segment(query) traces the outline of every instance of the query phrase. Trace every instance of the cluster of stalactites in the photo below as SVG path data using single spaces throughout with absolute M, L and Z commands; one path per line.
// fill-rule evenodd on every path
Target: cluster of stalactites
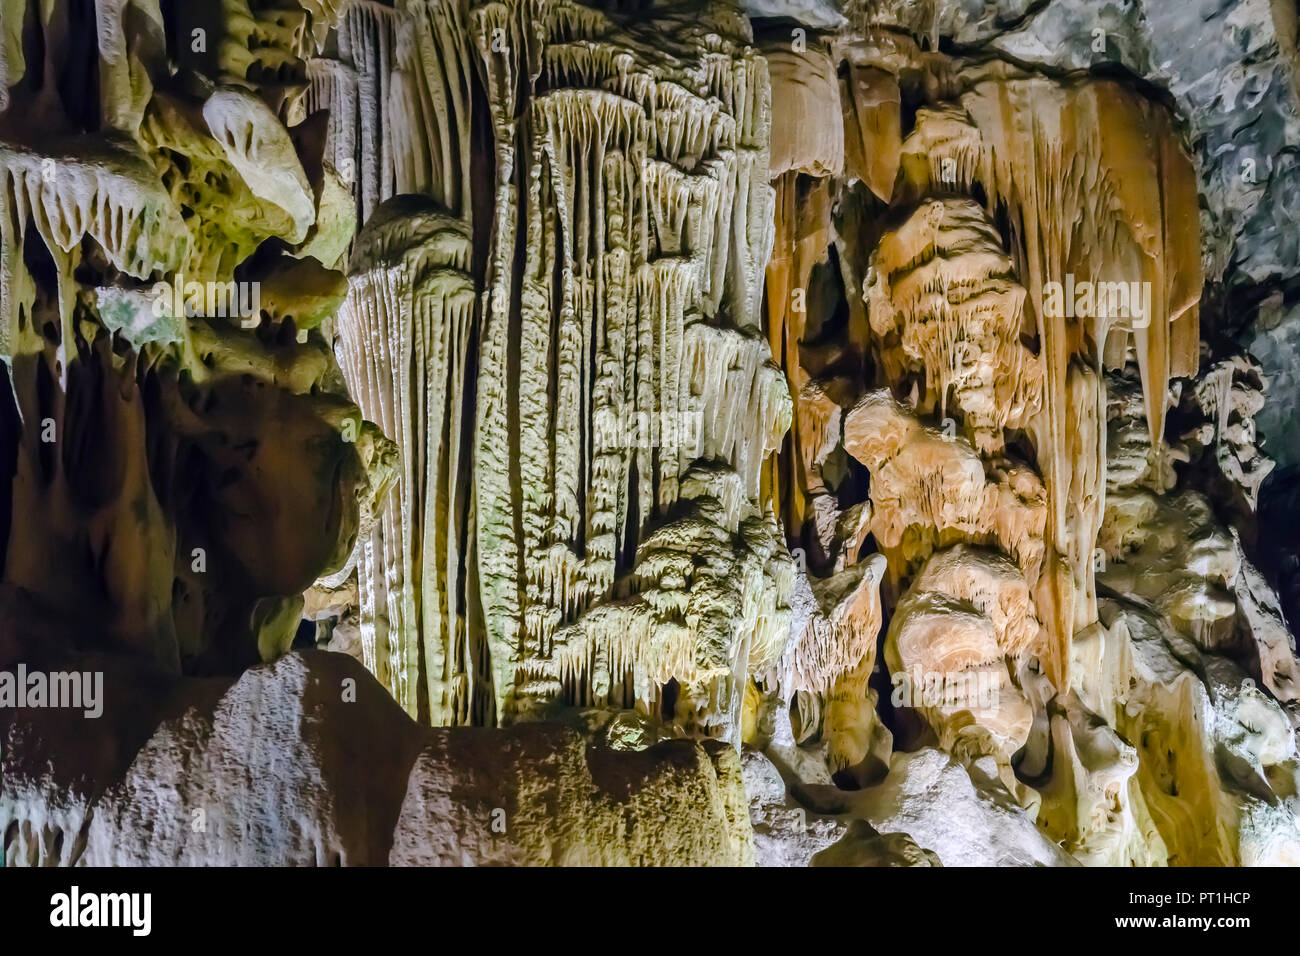
M 627 18 L 563 0 L 554 3 L 496 2 L 475 6 L 467 18 L 468 45 L 479 56 L 493 141 L 493 223 L 474 223 L 475 233 L 490 234 L 478 350 L 477 404 L 472 432 L 476 510 L 472 535 L 498 714 L 506 721 L 538 701 L 607 699 L 591 682 L 600 670 L 576 663 L 593 641 L 556 638 L 590 614 L 613 617 L 626 613 L 601 606 L 625 585 L 644 537 L 668 519 L 692 461 L 707 458 L 735 471 L 746 500 L 758 507 L 762 460 L 777 447 L 790 419 L 790 398 L 757 330 L 762 270 L 770 252 L 772 195 L 767 176 L 770 99 L 766 63 L 750 45 L 749 26 L 737 8 L 721 2 L 700 9 L 666 2 Z M 625 634 L 645 633 L 647 661 L 624 697 L 651 700 L 646 684 L 669 678 L 688 656 L 673 650 L 672 627 L 625 624 Z
M 908 0 L 900 3 L 895 0 L 847 0 L 844 4 L 844 14 L 851 27 L 859 31 L 868 30 L 891 30 L 925 39 L 931 39 L 937 26 L 938 3 L 933 0 Z
M 8 250 L 22 250 L 30 222 L 59 267 L 60 286 L 58 291 L 62 342 L 72 343 L 75 287 L 71 278 L 84 236 L 90 235 L 115 269 L 140 280 L 157 270 L 168 272 L 180 269 L 187 256 L 188 243 L 180 212 L 166 192 L 144 154 L 133 144 L 101 146 L 87 154 L 86 143 L 76 145 L 80 158 L 46 155 L 27 148 L 0 143 L 0 238 Z M 21 255 L 6 254 L 0 288 L 0 351 L 7 359 L 21 352 L 41 350 L 45 346 L 30 320 L 35 291 Z
M 389 6 L 372 0 L 359 0 L 347 6 L 336 32 L 336 54 L 308 61 L 309 109 L 330 111 L 325 159 L 352 190 L 358 218 L 364 222 L 382 201 L 409 192 L 430 196 L 455 216 L 468 216 L 474 168 L 472 100 L 476 73 L 472 40 L 467 21 L 468 4 L 458 0 L 409 0 Z
M 547 640 L 542 660 L 528 667 L 521 685 L 535 701 L 544 701 L 565 694 L 584 706 L 631 707 L 646 715 L 660 714 L 662 687 L 674 679 L 679 685 L 673 713 L 666 716 L 677 730 L 739 742 L 741 689 L 750 674 L 765 674 L 777 667 L 786 649 L 791 628 L 790 598 L 795 577 L 792 560 L 782 545 L 773 514 L 756 511 L 738 476 L 727 468 L 697 468 L 683 479 L 683 499 L 673 518 L 652 532 L 640 546 L 634 567 L 620 579 L 613 599 L 590 608 L 572 623 L 557 628 Z
M 435 724 L 491 723 L 496 713 L 499 678 L 483 643 L 483 627 L 475 618 L 477 578 L 473 555 L 474 446 L 467 430 L 475 417 L 479 285 L 475 280 L 473 190 L 486 168 L 473 157 L 477 84 L 476 43 L 466 3 L 417 0 L 388 4 L 364 0 L 348 5 L 330 45 L 331 55 L 310 61 L 310 106 L 330 114 L 324 155 L 326 170 L 347 188 L 358 219 L 366 223 L 353 244 L 348 299 L 338 318 L 336 348 L 349 388 L 367 415 L 398 443 L 401 459 L 378 524 L 358 542 L 355 556 L 362 659 L 412 717 Z
M 1049 497 L 1048 548 L 1055 557 L 1039 601 L 1053 639 L 1049 660 L 1054 681 L 1065 681 L 1071 635 L 1097 618 L 1091 561 L 1105 495 L 1104 388 L 1097 371 L 1104 365 L 1121 366 L 1133 343 L 1142 375 L 1152 447 L 1160 448 L 1171 376 L 1193 374 L 1196 362 L 1197 304 L 1202 284 L 1194 171 L 1165 110 L 1117 83 L 1103 80 L 1066 83 L 1020 75 L 1004 65 L 992 65 L 967 76 L 969 89 L 957 104 L 918 112 L 916 127 L 903 146 L 904 195 L 983 190 L 990 207 L 1007 207 L 1012 259 L 1027 293 L 1025 333 L 1036 334 L 1043 366 L 1042 410 L 1029 427 Z
M 402 197 L 381 206 L 355 241 L 347 300 L 337 319 L 337 354 L 350 391 L 366 416 L 397 442 L 401 461 L 378 525 L 358 542 L 356 563 L 363 661 L 408 712 L 437 724 L 481 723 L 492 705 L 478 686 L 486 677 L 475 673 L 476 653 L 464 617 L 466 585 L 461 568 L 468 501 L 468 460 L 460 438 L 468 394 L 472 396 L 471 335 L 477 293 L 470 275 L 471 239 L 466 225 L 424 198 Z
M 1201 286 L 1195 175 L 1166 111 L 1115 82 L 1101 81 L 1065 85 L 1045 79 L 1015 76 L 1004 69 L 991 68 L 956 105 L 918 111 L 916 127 L 903 146 L 903 165 L 909 193 L 984 188 L 990 204 L 1006 203 L 1013 232 L 1012 254 L 1029 294 L 1027 315 L 1036 321 L 1051 374 L 1059 371 L 1077 354 L 1095 365 L 1122 366 L 1130 340 L 1136 343 L 1155 441 L 1162 429 L 1169 377 L 1195 374 L 1198 302 Z M 1144 305 L 1102 303 L 1084 294 L 1097 283 L 1139 283 Z M 1048 374 L 1053 388 L 1064 387 L 1064 375 Z M 1067 279 L 1078 296 L 1063 296 Z
M 865 292 L 872 331 L 880 338 L 879 352 L 887 381 L 898 382 L 917 369 L 925 371 L 925 410 L 938 406 L 939 416 L 947 418 L 950 403 L 962 414 L 967 431 L 983 453 L 996 454 L 1003 446 L 1005 428 L 1021 429 L 1038 410 L 1042 387 L 1042 362 L 1019 341 L 1025 293 L 985 211 L 971 199 L 925 201 L 898 230 L 885 233 L 873 254 Z
M 83 27 L 64 4 L 29 13 L 20 2 L 0 26 L 0 108 L 13 108 L 4 118 L 5 140 L 0 143 L 0 228 L 7 249 L 22 249 L 28 222 L 32 223 L 58 269 L 57 305 L 61 314 L 60 361 L 65 370 L 74 342 L 75 272 L 86 247 L 118 274 L 119 285 L 99 293 L 130 314 L 122 325 L 135 346 L 161 337 L 143 315 L 151 307 L 149 279 L 162 278 L 182 289 L 172 303 L 186 300 L 185 282 L 228 283 L 237 267 L 267 238 L 276 236 L 329 267 L 338 260 L 337 232 L 351 231 L 350 223 L 331 219 L 329 184 L 312 172 L 311 146 L 286 126 L 302 122 L 302 111 L 292 104 L 296 87 L 278 67 L 300 68 L 333 24 L 338 11 L 326 1 L 273 10 L 252 10 L 244 0 L 225 0 L 225 34 L 211 61 L 196 58 L 208 29 L 182 52 L 186 66 L 201 66 L 207 75 L 194 83 L 197 93 L 170 82 L 165 55 L 167 24 L 147 3 L 113 3 L 97 8 L 95 42 L 99 55 L 99 133 L 67 135 L 66 114 L 84 104 L 56 101 L 68 84 L 37 72 L 65 69 L 67 58 L 50 54 L 43 64 L 28 63 L 23 55 L 26 34 L 37 30 L 52 44 L 71 43 Z M 29 322 L 34 292 L 20 256 L 5 256 L 0 291 L 0 353 L 7 357 L 44 348 Z M 13 122 L 30 100 L 39 101 L 42 123 Z M 187 324 L 172 314 L 168 342 L 188 342 Z
M 191 37 L 183 12 L 144 3 L 100 3 L 89 21 L 75 5 L 9 3 L 0 30 L 0 342 L 23 428 L 17 462 L 6 585 L 23 589 L 53 613 L 96 618 L 93 642 L 142 654 L 169 669 L 234 669 L 287 650 L 310 579 L 345 560 L 366 484 L 357 450 L 340 441 L 341 421 L 354 415 L 324 342 L 311 334 L 342 298 L 342 276 L 333 269 L 352 224 L 331 217 L 333 196 L 320 174 L 309 124 L 293 105 L 293 84 L 272 81 L 261 68 L 306 56 L 333 13 L 321 4 L 252 12 L 239 0 L 228 0 L 225 42 L 196 30 L 215 44 L 209 59 L 184 43 L 178 80 L 166 55 L 168 33 Z M 43 63 L 23 61 L 35 39 L 44 45 Z M 250 263 L 251 254 L 274 235 L 281 245 Z M 82 59 L 94 50 L 100 55 L 89 74 Z M 53 270 L 27 269 L 48 254 Z M 356 441 L 375 438 L 359 426 Z M 237 46 L 255 36 L 241 59 Z

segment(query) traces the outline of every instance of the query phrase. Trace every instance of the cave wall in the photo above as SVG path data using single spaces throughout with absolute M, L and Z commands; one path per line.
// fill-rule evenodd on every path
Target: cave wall
M 818 862 L 1204 865 L 1290 863 L 1299 857 L 1294 545 L 1267 518 L 1291 498 L 1291 197 L 1296 21 L 1285 5 L 1030 4 L 973 0 L 811 2 L 496 0 L 229 0 L 208 10 L 149 0 L 7 4 L 0 22 L 0 337 L 6 371 L 0 648 L 3 664 L 107 666 L 110 720 L 93 728 L 112 760 L 68 743 L 70 723 L 28 706 L 2 705 L 5 849 L 27 863 L 797 863 Z M 204 839 L 134 844 L 153 818 L 176 822 L 218 803 L 234 807 Z M 257 816 L 287 791 L 313 808 L 306 824 Z M 241 785 L 235 754 L 273 769 L 263 790 Z M 364 757 L 375 781 L 360 793 L 337 770 Z

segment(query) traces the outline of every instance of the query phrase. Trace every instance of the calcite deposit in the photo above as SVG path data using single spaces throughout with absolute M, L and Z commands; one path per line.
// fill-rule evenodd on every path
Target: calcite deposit
M 1231 866 L 1300 864 L 1300 680 L 1291 621 L 1299 612 L 1299 249 L 1293 230 L 1300 106 L 1296 16 L 1282 4 L 978 0 L 224 0 L 219 4 L 10 0 L 0 4 L 0 817 L 4 861 L 21 865 Z

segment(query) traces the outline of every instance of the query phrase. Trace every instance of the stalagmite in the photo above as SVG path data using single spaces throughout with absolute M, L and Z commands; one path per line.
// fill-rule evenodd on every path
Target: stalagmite
M 1042 530 L 1046 519 L 1043 487 L 1033 470 L 1015 466 L 987 475 L 982 461 L 968 443 L 923 426 L 912 413 L 881 390 L 864 396 L 844 418 L 844 448 L 871 471 L 872 533 L 890 561 L 895 580 L 910 575 L 936 549 L 958 540 L 997 545 L 1016 560 L 1030 581 L 1036 581 L 1043 561 Z
M 1257 509 L 1261 486 L 1275 467 L 1275 463 L 1258 445 L 1255 417 L 1265 406 L 1267 385 L 1259 365 L 1246 355 L 1236 354 L 1222 360 L 1204 372 L 1194 388 L 1186 391 L 1187 402 L 1201 420 L 1196 428 L 1183 434 L 1183 441 L 1191 455 L 1209 449 L 1220 474 L 1241 500 L 1240 507 L 1253 514 Z
M 804 627 L 789 646 L 782 664 L 784 690 L 818 695 L 823 701 L 823 736 L 827 744 L 826 763 L 833 772 L 857 766 L 876 750 L 889 751 L 889 735 L 875 714 L 876 693 L 868 688 L 868 681 L 876 666 L 876 640 L 882 621 L 880 590 L 886 562 L 879 554 L 826 578 L 809 577 L 808 586 L 815 603 Z
M 885 647 L 891 671 L 902 676 L 905 704 L 922 710 L 937 728 L 942 748 L 970 759 L 989 754 L 1009 770 L 1011 758 L 1028 737 L 1032 712 L 1025 697 L 1012 682 L 1012 675 L 1041 651 L 1042 635 L 1029 588 L 1022 573 L 1012 562 L 995 553 L 960 544 L 932 556 L 894 612 Z M 926 686 L 927 679 L 933 685 L 941 674 L 941 686 Z
M 672 680 L 681 686 L 671 722 L 702 735 L 738 740 L 742 688 L 746 679 L 776 666 L 791 632 L 789 599 L 793 576 L 790 560 L 776 544 L 769 518 L 754 512 L 736 475 L 726 471 L 691 471 L 683 481 L 685 513 L 649 534 L 639 547 L 637 563 L 616 590 L 627 594 L 582 614 L 574 624 L 556 630 L 543 674 L 586 707 L 603 703 L 653 714 L 663 710 L 663 687 Z

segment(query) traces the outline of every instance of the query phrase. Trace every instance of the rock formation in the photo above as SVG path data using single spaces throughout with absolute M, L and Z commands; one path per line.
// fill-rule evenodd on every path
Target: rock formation
M 1282 515 L 1297 498 L 1295 305 L 1300 247 L 1287 231 L 1300 140 L 1295 17 L 1278 4 L 1172 5 L 944 0 L 227 0 L 210 12 L 148 0 L 70 4 L 14 0 L 0 9 L 0 533 L 0 819 L 5 859 L 25 864 L 1160 865 L 1292 864 L 1300 860 L 1300 676 L 1289 618 L 1300 612 L 1300 558 Z

